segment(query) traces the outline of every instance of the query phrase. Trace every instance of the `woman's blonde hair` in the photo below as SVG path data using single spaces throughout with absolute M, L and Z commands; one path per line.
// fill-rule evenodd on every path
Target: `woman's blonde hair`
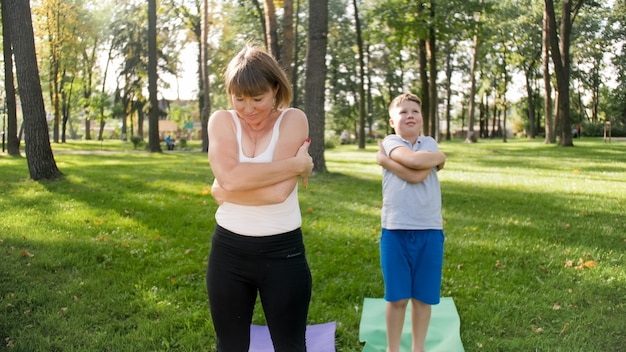
M 232 96 L 257 96 L 265 93 L 270 90 L 277 89 L 275 100 L 275 108 L 284 108 L 290 105 L 292 97 L 292 90 L 291 85 L 285 73 L 276 60 L 268 52 L 256 45 L 246 45 L 230 62 L 226 70 L 224 75 L 226 90 L 228 98 L 232 106 Z

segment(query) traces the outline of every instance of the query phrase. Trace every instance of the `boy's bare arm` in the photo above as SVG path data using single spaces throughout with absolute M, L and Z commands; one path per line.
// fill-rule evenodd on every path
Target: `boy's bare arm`
M 408 148 L 404 147 L 399 147 L 392 150 L 389 157 L 393 160 L 408 168 L 418 170 L 428 169 L 429 170 L 436 167 L 441 169 L 445 163 L 446 157 L 444 153 L 439 151 L 435 152 L 421 151 L 412 151 Z
M 377 163 L 383 167 L 387 169 L 402 179 L 410 183 L 419 183 L 424 181 L 428 176 L 433 168 L 428 169 L 424 169 L 418 170 L 409 168 L 399 163 L 388 157 L 385 153 L 381 148 L 377 154 Z

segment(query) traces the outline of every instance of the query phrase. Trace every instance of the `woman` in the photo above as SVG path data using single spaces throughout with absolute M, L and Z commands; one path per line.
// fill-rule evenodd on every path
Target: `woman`
M 311 293 L 311 275 L 306 258 L 301 229 L 301 215 L 298 200 L 298 180 L 301 176 L 305 187 L 313 167 L 312 159 L 309 155 L 308 123 L 305 114 L 297 109 L 284 109 L 291 102 L 291 87 L 285 74 L 274 58 L 258 47 L 248 45 L 232 59 L 225 73 L 226 91 L 233 110 L 216 111 L 209 120 L 209 161 L 215 177 L 212 194 L 219 206 L 215 215 L 216 221 L 207 271 L 207 288 L 211 313 L 217 337 L 217 352 L 248 352 L 250 340 L 250 326 L 257 296 L 259 294 L 272 340 L 276 352 L 306 351 L 305 340 L 306 323 Z

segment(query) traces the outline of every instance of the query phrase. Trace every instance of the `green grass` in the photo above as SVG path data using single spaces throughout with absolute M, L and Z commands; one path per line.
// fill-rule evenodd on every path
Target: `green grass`
M 0 351 L 214 351 L 215 340 L 207 304 L 204 274 L 216 207 L 208 192 L 212 176 L 205 154 L 192 142 L 189 152 L 147 153 L 117 141 L 53 144 L 56 162 L 66 177 L 56 182 L 30 182 L 25 159 L 0 155 Z M 600 139 L 581 139 L 573 149 L 546 145 L 538 141 L 481 141 L 474 145 L 446 141 L 439 146 L 448 156 L 446 167 L 440 174 L 446 237 L 442 295 L 453 297 L 461 318 L 461 337 L 467 351 L 621 351 L 626 345 L 626 174 L 626 142 L 603 143 Z M 380 230 L 380 169 L 375 163 L 375 145 L 359 151 L 355 146 L 343 146 L 325 152 L 329 173 L 313 176 L 307 190 L 300 190 L 303 228 L 314 284 L 309 320 L 311 324 L 337 321 L 337 352 L 361 351 L 358 334 L 363 297 L 382 297 L 383 288 L 378 259 L 378 241 Z M 253 322 L 263 324 L 263 314 L 258 308 Z M 578 269 L 580 261 L 589 265 Z

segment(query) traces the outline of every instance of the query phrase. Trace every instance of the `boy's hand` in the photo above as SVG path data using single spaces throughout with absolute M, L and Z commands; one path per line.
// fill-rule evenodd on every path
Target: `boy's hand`
M 378 141 L 379 150 L 378 151 L 376 157 L 377 164 L 384 167 L 384 164 L 387 159 L 389 159 L 389 158 L 385 152 L 381 141 Z

